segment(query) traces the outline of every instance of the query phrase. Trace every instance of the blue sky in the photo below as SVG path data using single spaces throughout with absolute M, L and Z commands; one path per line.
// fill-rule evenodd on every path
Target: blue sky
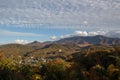
M 112 37 L 120 37 L 120 0 L 0 0 L 0 44 L 15 42 L 18 43 L 25 43 L 30 42 L 35 40 L 42 41 L 56 40 L 62 38 L 64 38 L 74 36 L 87 36 L 100 35 L 104 35 Z

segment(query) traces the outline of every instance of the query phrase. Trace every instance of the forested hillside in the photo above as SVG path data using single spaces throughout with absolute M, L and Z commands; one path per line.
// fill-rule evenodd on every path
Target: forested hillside
M 0 80 L 120 80 L 120 46 L 109 46 L 111 47 L 105 46 L 92 46 L 81 49 L 77 52 L 73 53 L 65 58 L 58 57 L 54 58 L 37 58 L 31 57 L 31 56 L 26 59 L 24 57 L 15 59 L 16 58 L 10 58 L 5 56 L 4 52 L 1 51 L 0 54 Z M 58 47 L 58 45 L 56 44 L 52 45 L 52 47 Z M 43 48 L 45 49 L 49 49 L 47 48 L 51 47 L 50 45 L 46 47 Z M 63 48 L 65 47 L 61 46 L 58 48 Z M 54 55 L 52 52 L 51 55 Z M 66 49 L 68 49 L 69 48 L 65 48 Z M 23 61 L 26 60 L 28 61 Z

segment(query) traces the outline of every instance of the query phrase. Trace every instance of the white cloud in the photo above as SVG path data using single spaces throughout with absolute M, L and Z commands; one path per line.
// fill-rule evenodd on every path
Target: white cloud
M 92 36 L 101 35 L 114 38 L 120 38 L 120 31 L 118 30 L 116 31 L 88 31 L 90 32 L 84 31 L 76 31 L 70 34 L 68 34 L 60 36 L 60 39 L 62 39 L 76 36 Z
M 100 34 L 96 32 L 89 32 L 89 36 L 93 36 L 98 35 Z
M 31 33 L 29 33 L 17 32 L 5 30 L 1 30 L 0 28 L 0 36 L 30 36 L 28 37 L 38 36 L 38 37 L 42 35 Z
M 88 33 L 85 31 L 75 31 L 74 35 L 77 36 L 88 36 Z
M 91 31 L 93 32 L 88 32 L 88 36 L 92 36 L 99 35 L 105 35 L 106 36 L 107 31 Z
M 25 44 L 30 43 L 26 40 L 22 40 L 19 39 L 15 40 L 15 43 L 20 44 Z
M 58 39 L 57 36 L 51 36 L 50 39 L 53 40 L 57 40 Z
M 77 36 L 87 36 L 89 34 L 85 31 L 76 31 L 73 33 L 60 36 L 61 39 L 66 38 Z
M 73 33 L 60 36 L 61 39 L 66 38 L 77 36 L 89 36 L 102 35 L 106 35 L 107 32 L 105 31 L 95 31 L 97 32 L 93 31 L 95 32 L 91 31 L 93 32 L 81 31 L 76 31 Z

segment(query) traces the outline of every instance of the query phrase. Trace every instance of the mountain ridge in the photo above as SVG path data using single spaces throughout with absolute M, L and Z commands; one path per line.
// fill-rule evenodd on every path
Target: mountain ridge
M 61 39 L 55 42 L 62 44 L 87 44 L 85 43 L 89 44 L 93 44 L 94 45 L 98 44 L 105 45 L 115 45 L 120 44 L 120 38 L 116 38 L 108 37 L 100 35 L 95 35 L 97 36 L 76 36 L 67 38 Z
M 95 46 L 99 46 L 99 45 L 108 47 L 111 46 L 116 45 L 120 45 L 120 38 L 112 38 L 104 36 L 98 35 L 96 36 L 77 36 L 66 38 L 51 42 L 52 41 L 43 42 L 35 41 L 28 44 L 23 44 L 25 45 L 19 44 L 8 44 L 0 46 L 0 51 L 2 51 L 6 54 L 4 55 L 10 56 L 15 55 L 13 56 L 18 56 L 19 58 L 19 55 L 24 57 L 28 57 L 32 56 L 37 57 L 44 57 L 44 58 L 52 56 L 58 56 L 62 55 L 67 56 L 73 53 L 79 52 L 83 49 L 87 48 L 88 47 Z

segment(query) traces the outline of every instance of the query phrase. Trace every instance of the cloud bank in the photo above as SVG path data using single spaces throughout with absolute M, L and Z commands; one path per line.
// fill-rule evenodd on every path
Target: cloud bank
M 77 36 L 90 36 L 101 35 L 105 35 L 107 33 L 105 32 L 99 31 L 93 32 L 81 31 L 75 31 L 74 33 L 68 34 L 61 36 L 59 37 L 61 38 L 65 38 Z
M 73 33 L 60 36 L 60 39 L 72 37 L 77 36 L 92 36 L 101 35 L 114 38 L 120 38 L 120 31 L 96 31 L 92 32 L 82 31 L 76 31 Z
M 22 40 L 18 39 L 14 41 L 15 43 L 20 44 L 25 44 L 30 43 L 26 40 Z

